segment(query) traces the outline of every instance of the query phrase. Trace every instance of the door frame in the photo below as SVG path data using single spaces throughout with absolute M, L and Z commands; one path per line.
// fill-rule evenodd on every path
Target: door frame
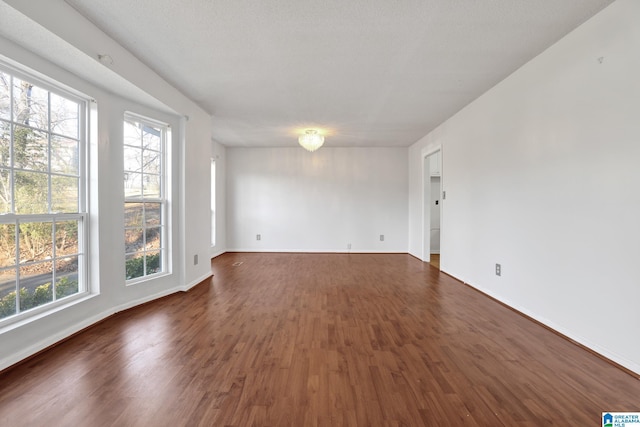
M 423 262 L 430 262 L 431 258 L 431 235 L 430 230 L 431 214 L 430 209 L 433 200 L 436 200 L 431 193 L 431 175 L 430 170 L 429 157 L 439 152 L 440 154 L 440 190 L 443 191 L 444 186 L 443 163 L 443 152 L 441 144 L 424 148 L 421 152 L 422 168 L 422 258 Z M 442 242 L 443 226 L 443 206 L 441 202 L 440 209 L 440 220 L 441 226 L 440 239 Z M 442 244 L 440 251 L 442 255 Z M 444 199 L 440 196 L 439 200 Z

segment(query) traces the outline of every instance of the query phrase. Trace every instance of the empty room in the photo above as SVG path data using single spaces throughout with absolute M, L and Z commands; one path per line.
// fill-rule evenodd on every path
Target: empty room
M 0 0 L 0 426 L 445 426 L 640 425 L 640 220 L 640 2 L 633 0 L 562 0 L 542 2 L 503 0 L 314 1 L 144 0 Z

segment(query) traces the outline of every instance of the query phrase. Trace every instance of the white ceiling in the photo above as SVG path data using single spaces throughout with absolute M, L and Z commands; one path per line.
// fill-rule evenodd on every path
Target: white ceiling
M 108 88 L 116 88 L 118 93 L 125 93 L 131 98 L 143 104 L 151 106 L 162 111 L 175 114 L 176 112 L 160 102 L 149 94 L 121 77 L 96 61 L 94 57 L 88 56 L 43 27 L 35 24 L 32 20 L 0 0 L 0 36 L 26 48 L 54 64 L 59 64 L 68 71 L 84 78 L 99 87 Z M 3 61 L 12 62 L 11 58 L 3 57 Z M 9 52 L 0 52 L 0 56 L 7 54 Z M 38 74 L 33 69 L 31 73 Z M 16 67 L 21 68 L 19 62 Z
M 296 144 L 296 134 L 311 126 L 320 128 L 327 136 L 326 146 L 406 146 L 410 145 L 607 5 L 613 0 L 275 0 L 268 1 L 233 0 L 65 0 L 73 7 L 212 115 L 214 139 L 228 146 L 292 146 Z

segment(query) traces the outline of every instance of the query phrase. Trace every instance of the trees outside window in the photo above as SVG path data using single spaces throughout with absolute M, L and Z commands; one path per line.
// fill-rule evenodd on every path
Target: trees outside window
M 125 242 L 125 260 L 126 280 L 130 282 L 167 271 L 166 236 L 166 189 L 165 152 L 169 126 L 128 113 L 124 120 L 124 182 L 125 204 L 124 208 L 125 220 L 124 238 Z
M 0 321 L 82 292 L 86 289 L 83 277 L 85 258 L 83 234 L 86 221 L 84 169 L 86 101 L 55 86 L 0 64 Z

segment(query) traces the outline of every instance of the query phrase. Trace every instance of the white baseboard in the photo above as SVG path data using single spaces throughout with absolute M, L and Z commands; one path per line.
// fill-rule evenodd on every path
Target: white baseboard
M 68 327 L 33 344 L 28 347 L 1 360 L 0 361 L 0 371 L 1 371 L 43 350 L 56 344 L 72 335 L 81 331 L 93 325 L 115 313 L 114 309 L 110 309 L 83 320 Z
M 473 285 L 467 282 L 462 282 L 481 292 L 534 320 L 583 346 L 636 374 L 640 380 L 640 365 L 626 358 L 614 353 L 607 349 L 601 346 L 591 342 L 587 339 L 567 329 L 520 306 L 514 303 L 509 300 L 487 290 Z
M 33 344 L 26 348 L 0 360 L 0 371 L 1 371 L 60 342 L 74 334 L 79 332 L 99 322 L 112 315 L 171 294 L 190 290 L 191 288 L 212 276 L 212 273 L 207 273 L 195 280 L 184 286 L 176 287 L 164 290 L 163 291 L 121 304 L 110 308 L 96 315 L 81 320 L 68 327 Z
M 210 255 L 210 259 L 213 259 L 221 255 L 222 255 L 228 251 L 226 250 L 223 250 L 215 252 Z
M 188 284 L 187 284 L 180 288 L 180 290 L 184 292 L 189 291 L 189 290 L 203 281 L 213 276 L 213 272 L 209 272 L 196 279 Z
M 142 297 L 135 300 L 126 301 L 126 302 L 115 307 L 114 313 L 117 313 L 151 301 L 161 298 L 165 296 L 173 294 L 177 292 L 182 291 L 182 287 L 173 287 L 175 288 L 166 289 L 160 292 Z
M 334 249 L 308 249 L 310 250 L 302 249 L 269 249 L 247 248 L 236 248 L 227 250 L 226 252 L 236 252 L 259 253 L 317 253 L 319 254 L 324 253 L 347 254 L 407 254 L 406 250 L 358 250 L 350 249 L 352 250 Z

